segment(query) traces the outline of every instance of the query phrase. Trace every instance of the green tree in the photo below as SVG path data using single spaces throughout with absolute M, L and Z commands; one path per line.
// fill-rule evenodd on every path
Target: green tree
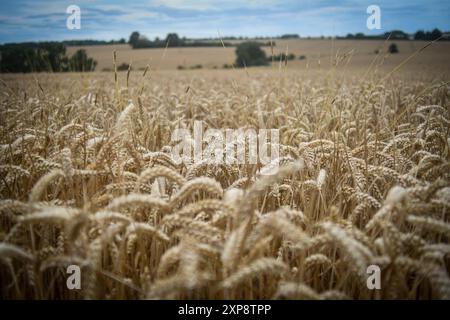
M 139 36 L 138 40 L 133 44 L 133 48 L 147 48 L 152 47 L 152 43 L 147 37 L 140 35 L 142 36 Z
M 443 33 L 442 32 L 442 31 L 436 28 L 431 31 L 426 31 L 420 30 L 415 33 L 414 38 L 416 40 L 423 40 L 432 41 L 437 39 L 441 37 Z
M 398 53 L 399 51 L 396 44 L 394 43 L 392 43 L 389 47 L 388 51 L 390 52 L 388 53 L 395 54 L 393 53 Z
M 139 40 L 140 36 L 139 32 L 135 31 L 130 35 L 128 43 L 134 48 Z
M 67 65 L 66 48 L 63 44 L 59 43 L 43 43 L 39 48 L 39 54 L 43 64 L 42 71 L 46 71 L 57 72 L 64 71 L 67 69 Z
M 51 42 L 43 42 L 41 43 L 33 43 L 7 44 L 0 46 L 1 61 L 0 64 L 0 72 L 58 72 L 67 70 L 67 57 L 65 56 L 66 50 L 65 46 L 61 43 Z
M 97 62 L 91 58 L 88 57 L 85 50 L 81 49 L 78 49 L 72 56 L 69 60 L 69 70 L 72 71 L 77 72 L 94 71 L 97 64 Z
M 435 40 L 441 37 L 442 36 L 442 32 L 438 29 L 437 28 L 433 29 L 430 35 L 430 39 L 428 40 Z
M 169 43 L 169 46 L 174 47 L 182 46 L 183 42 L 179 37 L 177 33 L 168 33 L 166 37 L 166 43 Z
M 418 30 L 414 35 L 414 39 L 417 40 L 424 40 L 426 37 L 426 35 L 424 31 L 422 30 Z
M 260 66 L 268 64 L 267 58 L 265 52 L 261 49 L 261 45 L 256 42 L 243 42 L 237 46 L 235 53 L 236 53 L 236 61 L 235 63 L 237 67 L 252 66 Z

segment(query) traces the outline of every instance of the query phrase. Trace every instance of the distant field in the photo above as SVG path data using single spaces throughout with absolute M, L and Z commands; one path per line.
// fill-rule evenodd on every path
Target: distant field
M 133 50 L 129 45 L 106 45 L 102 46 L 88 46 L 83 48 L 98 62 L 97 71 L 104 71 L 112 68 L 112 50 L 117 49 L 117 64 L 131 62 L 136 69 L 144 68 L 148 64 L 155 69 L 175 69 L 179 66 L 189 67 L 200 64 L 205 68 L 222 68 L 224 64 L 231 64 L 235 58 L 234 47 L 224 48 L 220 47 L 188 48 L 168 48 L 164 54 L 164 48 L 152 49 L 141 49 Z M 283 52 L 294 53 L 297 57 L 305 54 L 306 60 L 289 61 L 289 68 L 328 68 L 332 56 L 348 54 L 351 58 L 347 66 L 362 68 L 367 67 L 375 57 L 375 50 L 383 46 L 385 41 L 379 40 L 320 40 L 293 39 L 289 40 L 275 40 L 274 54 Z M 428 71 L 432 70 L 440 74 L 444 74 L 450 72 L 450 42 L 439 42 L 427 48 L 408 63 L 407 69 L 417 71 Z M 413 53 L 427 44 L 422 41 L 392 41 L 397 43 L 400 53 L 387 56 L 382 65 L 387 68 L 391 68 L 397 65 Z M 68 47 L 68 54 L 71 54 L 81 47 Z M 271 47 L 265 47 L 266 53 L 270 55 Z M 389 41 L 386 48 L 390 45 Z

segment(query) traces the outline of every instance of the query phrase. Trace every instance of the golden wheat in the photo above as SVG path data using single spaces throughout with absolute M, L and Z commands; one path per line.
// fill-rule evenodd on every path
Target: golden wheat
M 124 299 L 450 299 L 450 173 L 449 169 L 450 149 L 450 85 L 445 81 L 430 87 L 432 80 L 393 78 L 377 85 L 377 75 L 361 81 L 335 69 L 330 77 L 320 73 L 307 76 L 292 72 L 252 71 L 245 77 L 180 74 L 176 77 L 158 74 L 158 83 L 143 79 L 130 74 L 124 89 L 120 73 L 114 81 L 101 74 L 80 81 L 72 76 L 48 75 L 39 79 L 44 91 L 36 88 L 34 79 L 25 77 L 5 79 L 14 94 L 0 94 L 0 260 L 1 298 Z M 227 129 L 279 129 L 279 163 L 213 163 L 185 158 L 181 164 L 171 154 L 175 147 L 171 137 L 175 129 L 187 129 L 193 134 L 195 120 L 206 128 Z M 81 267 L 82 290 L 67 290 L 65 268 L 73 263 Z M 381 289 L 373 291 L 367 287 L 367 268 L 376 264 L 381 270 Z M 236 144 L 227 142 L 225 151 L 232 151 Z

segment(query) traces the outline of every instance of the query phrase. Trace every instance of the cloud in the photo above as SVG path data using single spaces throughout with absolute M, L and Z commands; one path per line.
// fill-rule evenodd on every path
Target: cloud
M 136 0 L 126 3 L 121 0 L 77 0 L 76 4 L 81 8 L 82 30 L 68 31 L 66 27 L 66 9 L 68 5 L 73 4 L 72 0 L 57 1 L 45 0 L 1 0 L 0 5 L 0 42 L 39 40 L 54 40 L 80 38 L 88 38 L 109 40 L 128 36 L 132 31 L 137 30 L 151 38 L 156 36 L 163 37 L 169 32 L 178 32 L 181 36 L 194 37 L 216 37 L 218 29 L 223 36 L 236 35 L 252 36 L 261 35 L 273 36 L 285 33 L 298 33 L 303 36 L 333 35 L 360 32 L 370 33 L 366 28 L 366 7 L 374 2 L 370 0 Z M 402 29 L 408 32 L 436 27 L 446 30 L 450 29 L 450 22 L 448 15 L 450 4 L 449 0 L 430 0 L 426 2 L 419 0 L 376 0 L 382 11 L 382 32 L 393 29 Z
M 148 21 L 149 19 L 161 21 L 164 20 L 170 20 L 170 18 L 165 14 L 157 12 L 147 11 L 131 11 L 133 12 L 129 12 L 121 14 L 118 18 L 119 21 L 130 22 L 134 22 L 142 20 L 143 21 Z
M 204 11 L 215 11 L 230 10 L 242 8 L 252 8 L 272 6 L 279 4 L 286 4 L 292 1 L 286 0 L 285 1 L 279 0 L 223 0 L 219 1 L 211 0 L 153 0 L 149 2 L 152 6 L 159 7 L 165 7 L 173 9 L 181 10 Z

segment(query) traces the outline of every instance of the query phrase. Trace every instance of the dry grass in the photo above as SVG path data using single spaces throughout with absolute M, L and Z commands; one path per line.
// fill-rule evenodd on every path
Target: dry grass
M 97 298 L 106 299 L 166 298 L 231 299 L 307 298 L 312 299 L 448 299 L 450 292 L 450 192 L 449 159 L 450 85 L 428 74 L 428 81 L 405 76 L 379 82 L 380 77 L 372 73 L 364 79 L 331 68 L 328 72 L 299 76 L 297 72 L 270 70 L 185 73 L 151 73 L 145 78 L 135 73 L 130 77 L 129 88 L 120 86 L 126 81 L 121 74 L 116 84 L 107 74 L 7 76 L 1 84 L 0 251 L 1 299 L 62 299 Z M 192 128 L 194 120 L 204 121 L 204 127 L 223 128 L 252 127 L 280 128 L 281 149 L 285 164 L 274 177 L 258 176 L 258 165 L 176 165 L 170 155 L 170 135 L 177 126 Z M 81 265 L 82 290 L 66 289 L 66 267 L 71 264 Z M 381 290 L 369 290 L 366 285 L 366 266 L 378 264 L 382 272 Z

